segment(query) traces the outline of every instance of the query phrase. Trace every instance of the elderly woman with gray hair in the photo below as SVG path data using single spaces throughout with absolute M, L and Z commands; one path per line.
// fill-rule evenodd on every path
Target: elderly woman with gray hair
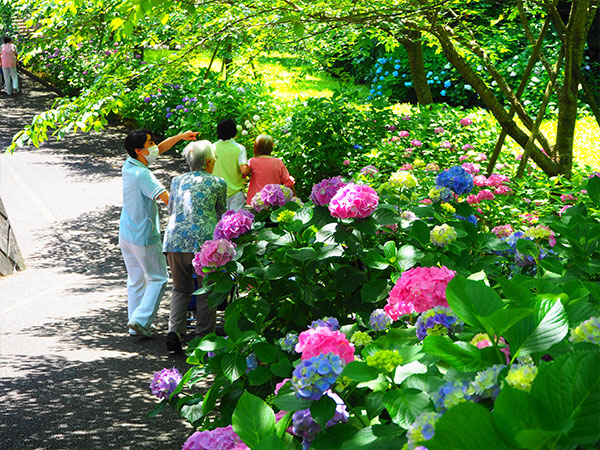
M 215 155 L 212 143 L 206 140 L 189 143 L 185 148 L 183 154 L 191 170 L 174 178 L 171 182 L 169 208 L 170 218 L 165 231 L 163 249 L 170 267 L 173 280 L 173 286 L 170 307 L 169 332 L 167 336 L 167 347 L 169 351 L 182 352 L 181 338 L 186 332 L 187 309 L 194 291 L 193 269 L 192 262 L 195 254 L 206 240 L 212 239 L 215 227 L 220 217 L 226 211 L 226 200 L 227 186 L 224 180 L 211 174 L 215 164 Z M 214 332 L 216 318 L 215 311 L 210 309 L 205 295 L 197 297 L 196 306 L 196 315 L 197 323 L 195 332 L 198 337 Z

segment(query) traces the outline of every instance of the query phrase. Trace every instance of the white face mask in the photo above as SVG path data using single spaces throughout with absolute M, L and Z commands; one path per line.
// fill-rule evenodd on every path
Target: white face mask
M 159 154 L 159 149 L 157 145 L 148 148 L 149 154 L 144 156 L 147 161 L 149 165 L 154 162 L 158 158 Z

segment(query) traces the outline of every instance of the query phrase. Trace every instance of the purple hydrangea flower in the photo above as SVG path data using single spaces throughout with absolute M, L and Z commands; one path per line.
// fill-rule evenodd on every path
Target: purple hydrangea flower
M 177 368 L 169 369 L 166 368 L 154 373 L 154 377 L 150 385 L 151 391 L 153 395 L 160 399 L 168 399 L 171 394 L 182 379 L 182 375 Z
M 192 434 L 185 442 L 181 450 L 237 450 L 248 449 L 248 448 L 234 431 L 230 424 L 228 427 L 216 428 L 210 431 L 198 431 Z
M 341 177 L 337 176 L 329 179 L 325 179 L 320 182 L 312 187 L 311 193 L 309 198 L 315 205 L 322 206 L 327 206 L 332 198 L 337 192 L 341 188 L 346 186 Z
M 321 398 L 325 392 L 333 386 L 343 369 L 344 364 L 344 360 L 334 353 L 326 353 L 302 361 L 295 369 L 292 378 L 292 384 L 296 392 L 297 398 L 309 398 L 313 400 L 317 400 Z
M 250 230 L 254 221 L 254 215 L 242 209 L 237 211 L 228 211 L 223 214 L 220 221 L 216 225 L 213 238 L 216 239 L 221 239 L 221 238 L 230 240 L 238 237 L 244 234 Z
M 444 412 L 451 407 L 463 402 L 476 400 L 475 389 L 473 385 L 467 381 L 456 381 L 455 383 L 449 382 L 440 387 L 437 393 L 434 394 L 434 403 L 438 411 Z
M 384 309 L 375 309 L 371 314 L 369 321 L 369 327 L 375 331 L 383 331 L 387 329 L 390 325 L 392 323 L 392 319 L 387 315 Z
M 258 212 L 274 206 L 284 206 L 287 202 L 292 200 L 293 196 L 291 189 L 285 186 L 276 184 L 268 184 L 255 194 L 251 202 L 253 209 Z
M 292 430 L 293 434 L 303 439 L 303 449 L 309 449 L 311 443 L 315 438 L 317 434 L 321 431 L 321 427 L 316 423 L 312 417 L 309 409 L 297 411 L 293 414 L 292 421 Z M 327 390 L 326 395 L 333 399 L 336 403 L 336 409 L 333 418 L 326 423 L 326 429 L 341 422 L 347 422 L 349 415 L 342 399 L 336 394 Z
M 360 170 L 361 175 L 369 176 L 376 175 L 379 171 L 380 170 L 376 167 L 372 165 L 368 165 L 364 167 Z
M 449 169 L 445 170 L 437 175 L 436 182 L 437 186 L 441 186 L 446 187 L 458 195 L 470 192 L 473 187 L 473 176 L 459 166 L 454 166 Z
M 448 335 L 460 330 L 463 324 L 457 317 L 450 308 L 442 307 L 436 307 L 422 313 L 417 320 L 416 325 L 416 334 L 418 339 L 422 340 L 429 335 Z
M 326 318 L 316 320 L 312 322 L 309 328 L 326 327 L 332 330 L 332 331 L 336 331 L 340 329 L 340 327 L 339 323 L 337 319 L 332 317 L 324 317 Z

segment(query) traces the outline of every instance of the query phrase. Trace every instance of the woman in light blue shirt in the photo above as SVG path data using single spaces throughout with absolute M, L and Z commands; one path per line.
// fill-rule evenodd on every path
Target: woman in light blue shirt
M 226 210 L 226 200 L 227 186 L 224 180 L 211 174 L 215 164 L 215 156 L 213 146 L 209 141 L 197 141 L 187 145 L 183 153 L 191 171 L 174 178 L 171 183 L 169 207 L 170 215 L 164 238 L 163 249 L 170 267 L 173 280 L 173 286 L 170 309 L 169 332 L 167 336 L 167 347 L 170 351 L 182 352 L 180 337 L 186 333 L 187 306 L 190 302 L 194 288 L 192 260 L 204 242 L 212 239 L 215 227 L 220 217 Z M 215 325 L 215 311 L 210 309 L 206 299 L 207 295 L 197 296 L 196 307 L 196 335 L 203 336 L 214 331 Z

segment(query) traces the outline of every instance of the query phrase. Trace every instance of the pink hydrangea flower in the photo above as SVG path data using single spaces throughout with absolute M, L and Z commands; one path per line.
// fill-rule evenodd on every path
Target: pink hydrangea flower
M 398 280 L 389 295 L 386 306 L 384 308 L 388 316 L 393 320 L 397 320 L 401 315 L 424 312 L 437 306 L 441 306 L 448 307 L 445 290 L 450 280 L 454 278 L 455 272 L 444 266 L 440 267 L 418 267 L 405 271 Z
M 241 450 L 249 449 L 234 431 L 231 424 L 230 426 L 218 428 L 208 431 L 198 431 L 192 434 L 185 442 L 181 450 Z
M 565 211 L 571 207 L 571 205 L 566 205 L 564 206 L 560 209 L 558 213 L 560 218 L 561 216 L 562 218 L 562 215 Z
M 462 150 L 465 151 L 466 151 L 470 150 L 474 148 L 471 144 L 466 144 L 462 146 Z
M 493 200 L 495 197 L 493 193 L 490 190 L 484 189 L 477 194 L 477 197 L 479 201 L 488 200 Z
M 523 156 L 523 154 L 518 154 L 515 156 L 515 160 L 518 161 L 522 160 Z
M 400 141 L 400 137 L 396 136 L 394 136 L 389 140 L 392 142 L 396 142 Z
M 276 383 L 276 384 L 274 392 L 274 395 L 277 395 L 280 389 L 289 381 L 291 381 L 291 379 L 290 378 L 286 378 L 281 381 L 282 382 Z
M 486 175 L 477 175 L 473 177 L 473 184 L 476 186 L 483 187 L 481 186 L 486 186 L 486 184 L 487 178 L 484 176 Z
M 468 196 L 466 200 L 469 205 L 479 204 L 480 200 L 477 195 L 474 195 L 472 194 Z
M 405 154 L 410 155 L 414 150 L 413 148 L 409 147 L 405 149 L 406 154 L 405 152 Z
M 469 156 L 467 155 L 461 155 L 459 158 L 459 162 L 462 162 L 469 159 Z
M 415 147 L 419 147 L 422 146 L 422 142 L 420 140 L 416 139 L 415 139 L 411 141 L 411 146 Z
M 494 227 L 491 231 L 499 238 L 507 237 L 511 235 L 514 231 L 513 227 L 509 224 L 505 224 L 507 225 L 501 225 Z
M 475 157 L 475 161 L 479 162 L 486 161 L 488 158 L 486 154 L 484 153 L 480 153 Z
M 468 126 L 472 124 L 474 122 L 469 118 L 467 117 L 460 120 L 459 123 L 462 126 Z
M 493 345 L 487 334 L 481 333 L 474 336 L 470 343 L 474 345 L 479 349 L 490 347 Z M 504 338 L 501 336 L 498 342 L 502 345 L 500 351 L 505 354 L 506 363 L 509 364 L 510 362 L 510 349 Z
M 408 137 L 410 135 L 409 131 L 405 130 L 401 130 L 398 134 L 400 138 Z
M 235 255 L 235 244 L 225 239 L 207 240 L 202 246 L 199 252 L 195 256 L 192 263 L 196 272 L 200 276 L 204 276 L 205 272 L 205 268 L 209 269 L 223 266 L 227 263 L 232 260 Z
M 403 120 L 408 121 L 412 118 L 410 117 L 412 116 L 406 115 L 402 117 Z
M 295 348 L 296 352 L 302 353 L 302 361 L 321 354 L 334 353 L 344 360 L 348 363 L 354 360 L 354 353 L 355 349 L 353 344 L 348 341 L 344 333 L 338 331 L 334 331 L 327 327 L 318 327 L 301 332 L 299 336 L 299 340 Z
M 445 140 L 441 142 L 440 147 L 443 148 L 447 149 L 451 149 L 453 145 L 452 144 L 452 143 L 446 140 Z
M 413 166 L 411 163 L 405 163 L 398 169 L 404 171 L 408 171 L 413 170 L 414 167 Z
M 316 205 L 320 206 L 324 206 L 328 205 L 332 198 L 337 192 L 342 187 L 346 186 L 341 177 L 337 176 L 329 179 L 324 179 L 319 183 L 313 186 L 309 199 Z
M 172 369 L 167 369 L 165 368 L 160 371 L 154 373 L 153 379 L 150 385 L 151 391 L 153 395 L 160 399 L 168 399 L 182 379 L 182 375 L 177 368 L 173 367 Z
M 494 194 L 501 195 L 506 195 L 512 193 L 513 191 L 510 187 L 503 185 L 501 185 L 494 189 Z
M 571 194 L 564 194 L 560 196 L 561 201 L 564 203 L 568 202 L 569 201 L 575 200 L 575 197 Z
M 430 171 L 439 172 L 440 169 L 438 164 L 434 162 L 430 162 L 432 163 L 428 163 L 425 168 L 426 171 Z
M 420 203 L 426 204 L 430 204 L 434 202 L 431 199 L 427 198 L 424 199 L 420 200 Z
M 379 202 L 379 198 L 375 190 L 369 186 L 351 183 L 338 190 L 329 203 L 329 210 L 332 216 L 343 219 L 352 218 L 364 218 L 368 217 L 374 212 L 377 207 Z
M 470 163 L 464 163 L 460 166 L 464 169 L 469 173 L 473 175 L 478 174 L 480 171 L 480 167 L 478 164 Z
M 346 159 L 344 160 L 343 161 L 343 165 L 348 165 L 350 164 L 350 160 Z
M 434 129 L 434 133 L 437 134 L 443 134 L 445 131 L 443 127 L 439 126 L 435 128 Z
M 486 182 L 486 186 L 491 187 L 498 187 L 510 181 L 510 178 L 504 175 L 493 173 L 487 178 Z
M 217 224 L 213 235 L 214 239 L 226 239 L 230 240 L 238 237 L 244 234 L 251 229 L 254 221 L 254 215 L 247 211 L 243 210 L 236 211 L 227 211 L 222 215 L 220 220 Z
M 252 208 L 256 211 L 259 212 L 265 209 L 276 206 L 284 206 L 287 202 L 292 200 L 293 196 L 292 190 L 286 186 L 277 184 L 267 184 L 258 192 L 254 196 L 251 201 Z

